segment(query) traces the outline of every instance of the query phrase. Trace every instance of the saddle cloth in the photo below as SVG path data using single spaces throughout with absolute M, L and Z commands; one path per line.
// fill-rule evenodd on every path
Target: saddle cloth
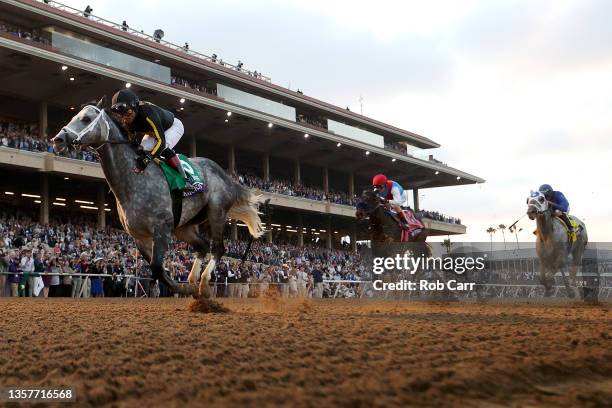
M 171 191 L 177 190 L 182 192 L 183 198 L 189 197 L 195 194 L 206 191 L 206 188 L 203 182 L 203 180 L 196 167 L 192 165 L 188 158 L 182 154 L 178 154 L 179 159 L 184 170 L 187 174 L 191 175 L 194 181 L 194 189 L 185 191 L 183 190 L 186 183 L 184 178 L 173 168 L 164 162 L 160 162 L 160 166 L 163 172 Z
M 408 225 L 408 229 L 402 228 L 400 239 L 401 242 L 408 242 L 413 235 L 413 233 L 425 228 L 425 225 L 419 220 L 411 209 L 402 209 L 404 216 L 407 221 Z M 397 217 L 397 213 L 395 211 L 389 210 L 388 213 L 393 218 L 401 225 Z
M 561 223 L 566 230 L 567 232 L 570 244 L 571 244 L 576 241 L 577 237 L 576 231 L 579 231 L 580 227 L 580 225 L 573 216 L 569 215 L 568 216 L 574 231 L 570 231 L 566 224 L 560 217 L 556 217 Z

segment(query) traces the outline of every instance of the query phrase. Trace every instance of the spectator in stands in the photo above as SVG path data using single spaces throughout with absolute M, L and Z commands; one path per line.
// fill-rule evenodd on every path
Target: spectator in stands
M 312 275 L 314 287 L 314 292 L 313 297 L 320 298 L 322 298 L 323 294 L 323 273 L 321 269 L 321 265 L 319 261 L 317 263 L 312 271 Z
M 127 31 L 129 27 L 126 21 L 127 20 L 123 20 L 122 26 L 122 30 L 125 31 Z
M 5 273 L 7 272 L 9 263 L 10 262 L 8 254 L 5 253 L 3 248 L 0 248 L 0 297 L 4 297 L 6 288 L 7 276 Z
M 72 291 L 72 274 L 74 273 L 74 269 L 70 265 L 68 259 L 62 257 L 61 266 L 61 271 L 63 275 L 62 279 L 61 292 L 61 296 L 66 297 L 71 297 Z
M 89 6 L 91 5 L 87 5 L 83 13 L 83 14 L 85 18 L 90 18 L 91 14 L 93 11 L 93 9 Z
M 20 295 L 25 296 L 25 288 L 26 284 L 28 285 L 27 296 L 30 297 L 33 295 L 33 287 L 34 285 L 33 278 L 31 275 L 34 271 L 35 266 L 34 264 L 34 260 L 32 256 L 32 249 L 26 248 L 23 252 L 23 256 L 21 260 L 19 268 L 21 272 L 23 272 L 22 278 L 20 284 Z

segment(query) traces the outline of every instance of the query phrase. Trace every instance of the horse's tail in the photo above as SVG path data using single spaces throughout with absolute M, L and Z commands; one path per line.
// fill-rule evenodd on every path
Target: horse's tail
M 237 199 L 228 212 L 228 217 L 239 220 L 245 223 L 247 226 L 251 235 L 255 238 L 261 237 L 265 232 L 260 218 L 258 214 L 258 209 L 259 205 L 263 200 L 263 195 L 257 195 L 253 193 L 247 188 L 237 183 L 236 182 L 237 195 Z

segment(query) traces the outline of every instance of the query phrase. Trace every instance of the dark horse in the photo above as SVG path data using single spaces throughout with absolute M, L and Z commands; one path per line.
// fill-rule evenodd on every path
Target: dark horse
M 402 230 L 398 223 L 387 211 L 382 201 L 375 192 L 368 190 L 364 190 L 356 205 L 356 216 L 358 220 L 369 219 L 370 227 L 369 229 L 371 241 L 380 243 L 385 242 L 400 242 Z M 429 233 L 428 229 L 425 228 L 420 231 L 410 238 L 408 242 L 425 243 Z
M 369 219 L 369 233 L 372 246 L 372 253 L 374 257 L 380 257 L 391 258 L 409 252 L 411 257 L 427 257 L 431 256 L 431 250 L 429 245 L 425 242 L 430 230 L 423 229 L 410 238 L 409 242 L 401 242 L 400 238 L 402 233 L 402 229 L 398 223 L 387 211 L 383 202 L 374 191 L 364 190 L 356 205 L 356 218 L 359 220 Z M 404 271 L 389 272 L 386 276 L 390 279 L 404 278 Z

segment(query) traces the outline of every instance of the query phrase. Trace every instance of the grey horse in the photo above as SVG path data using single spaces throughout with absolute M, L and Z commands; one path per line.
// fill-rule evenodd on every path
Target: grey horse
M 116 199 L 118 215 L 123 227 L 133 238 L 141 254 L 150 265 L 154 279 L 161 279 L 173 292 L 187 293 L 205 298 L 210 298 L 209 279 L 216 264 L 225 252 L 223 234 L 227 218 L 239 220 L 246 224 L 251 235 L 256 239 L 264 234 L 257 208 L 262 198 L 233 180 L 213 161 L 203 158 L 192 158 L 192 163 L 198 169 L 207 188 L 205 192 L 183 199 L 180 220 L 175 224 L 172 196 L 162 171 L 157 165 L 149 165 L 141 175 L 133 172 L 138 154 L 134 145 L 129 141 L 120 125 L 104 108 L 105 97 L 97 103 L 85 106 L 52 140 L 58 150 L 70 145 L 93 147 L 98 153 L 104 175 Z M 189 275 L 189 285 L 178 285 L 163 267 L 164 256 L 173 235 L 192 246 L 196 252 L 196 259 Z M 210 249 L 211 258 L 202 275 L 198 289 L 196 287 L 204 260 Z M 209 239 L 212 245 L 201 235 L 200 230 Z
M 545 288 L 545 296 L 550 296 L 552 292 L 552 285 L 554 281 L 554 275 L 557 271 L 561 271 L 568 294 L 572 298 L 575 294 L 577 269 L 581 267 L 583 255 L 588 241 L 587 231 L 584 223 L 575 217 L 573 217 L 578 223 L 580 227 L 575 242 L 570 244 L 567 230 L 563 221 L 553 215 L 553 211 L 542 193 L 537 191 L 531 193 L 527 201 L 528 208 L 527 213 L 529 219 L 536 220 L 537 225 L 536 236 L 536 250 L 540 263 L 540 279 Z M 564 270 L 569 264 L 570 282 L 565 279 Z

